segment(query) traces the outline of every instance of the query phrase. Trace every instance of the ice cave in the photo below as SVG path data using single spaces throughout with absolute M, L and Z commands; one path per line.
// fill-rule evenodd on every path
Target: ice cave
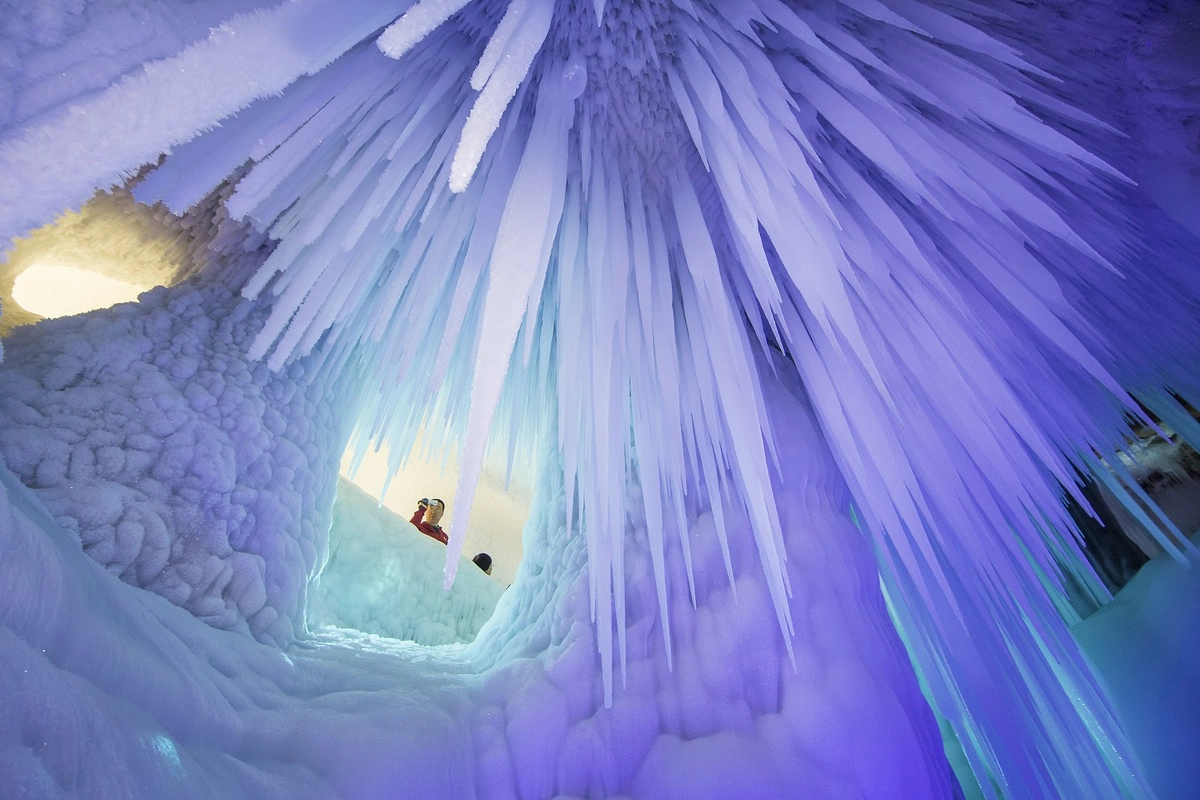
M 1195 800 L 1200 788 L 1200 110 L 1200 5 L 1185 0 L 0 0 L 0 798 L 454 798 Z M 449 503 L 448 545 L 421 534 L 384 494 L 415 468 L 404 502 L 437 470 Z M 368 458 L 382 463 L 382 483 L 361 489 L 348 481 Z M 495 555 L 495 575 L 471 561 L 483 549 Z

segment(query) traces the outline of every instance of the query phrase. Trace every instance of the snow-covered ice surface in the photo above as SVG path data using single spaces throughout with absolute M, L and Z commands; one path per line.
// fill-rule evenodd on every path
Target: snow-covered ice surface
M 328 559 L 309 592 L 307 608 L 309 627 L 335 626 L 430 645 L 472 642 L 483 623 L 490 617 L 505 587 L 472 564 L 466 555 L 450 591 L 443 590 L 442 571 L 446 554 L 445 546 L 420 532 L 407 519 L 379 506 L 376 500 L 342 477 L 338 482 L 329 537 Z
M 644 526 L 629 529 L 628 669 L 607 709 L 590 613 L 584 539 L 566 534 L 562 486 L 551 458 L 527 534 L 527 555 L 517 579 L 473 644 L 425 647 L 343 630 L 322 630 L 283 650 L 206 625 L 158 596 L 121 583 L 82 553 L 76 542 L 5 469 L 0 506 L 0 581 L 5 593 L 0 609 L 0 660 L 6 701 L 0 714 L 0 780 L 19 797 L 420 797 L 461 798 L 632 796 L 650 798 L 783 797 L 802 786 L 818 797 L 864 796 L 949 797 L 950 779 L 935 726 L 887 617 L 866 543 L 841 511 L 847 493 L 807 411 L 780 386 L 772 386 L 767 401 L 783 420 L 780 436 L 804 455 L 775 487 L 797 582 L 791 610 L 804 636 L 796 641 L 794 669 L 762 583 L 744 511 L 726 506 L 736 583 L 727 585 L 710 512 L 697 507 L 689 516 L 697 609 L 680 558 L 668 562 L 675 670 L 668 669 Z M 681 545 L 671 529 L 671 555 Z
M 0 225 L 0 243 L 45 223 L 66 208 L 78 208 L 94 191 L 122 181 L 166 151 L 257 99 L 275 93 L 306 72 L 318 70 L 393 17 L 375 0 L 303 0 L 281 3 L 258 0 L 218 0 L 212 3 L 183 0 L 50 0 L 31 4 L 9 0 L 0 7 L 6 48 L 0 80 L 0 128 L 0 163 L 23 163 L 28 171 L 0 173 L 0 203 L 6 210 Z M 336 14 L 342 26 L 330 27 L 325 19 Z
M 263 313 L 217 280 L 150 290 L 138 302 L 18 329 L 6 341 L 4 362 L 0 366 L 0 449 L 7 463 L 93 558 L 126 582 L 155 591 L 217 627 L 247 630 L 260 639 L 286 644 L 302 629 L 306 583 L 324 557 L 340 449 L 345 443 L 347 424 L 333 407 L 352 404 L 352 397 L 337 385 L 312 384 L 300 362 L 279 374 L 245 360 L 245 344 L 262 323 Z
M 141 2 L 96 2 L 92 0 L 41 0 L 33 4 L 19 0 L 0 1 L 0 35 L 5 43 L 5 53 L 0 65 L 0 131 L 26 122 L 66 102 L 103 89 L 127 73 L 140 69 L 145 62 L 173 55 L 186 46 L 209 35 L 211 29 L 234 14 L 272 5 L 272 0 L 152 0 Z
M 1087 473 L 1143 521 L 1154 542 L 1182 564 L 1197 558 L 1183 531 L 1142 501 L 1138 481 L 1109 459 L 1143 406 L 1196 446 L 1200 429 L 1179 400 L 1200 408 L 1200 244 L 1186 223 L 1200 196 L 1191 114 L 1195 52 L 1175 37 L 1196 15 L 1182 0 L 1105 3 L 926 0 L 503 2 L 293 0 L 175 36 L 142 24 L 147 3 L 40 4 L 77 26 L 41 45 L 39 27 L 5 32 L 6 54 L 80 56 L 80 70 L 2 73 L 14 98 L 35 86 L 46 107 L 23 106 L 0 136 L 0 240 L 7 241 L 151 164 L 134 196 L 179 212 L 211 202 L 245 226 L 207 240 L 193 279 L 130 306 L 36 326 L 6 341 L 0 452 L 26 487 L 6 490 L 0 664 L 20 686 L 0 711 L 5 774 L 27 794 L 140 795 L 686 796 L 946 797 L 953 791 L 934 718 L 918 693 L 915 669 L 987 797 L 1147 797 L 1136 749 L 1064 621 L 1063 575 L 1097 588 L 1061 499 Z M 322 563 L 338 458 L 353 426 L 399 453 L 426 427 L 464 455 L 444 578 L 454 580 L 476 480 L 489 446 L 544 467 L 519 577 L 471 645 L 425 649 L 352 633 L 312 634 L 304 624 L 305 585 Z M 134 44 L 116 67 L 78 40 Z M 1171 191 L 1139 187 L 1170 172 Z

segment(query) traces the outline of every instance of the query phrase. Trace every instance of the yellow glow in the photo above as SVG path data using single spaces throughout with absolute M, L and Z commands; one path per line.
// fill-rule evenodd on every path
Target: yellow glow
M 17 276 L 13 288 L 13 299 L 25 309 L 48 319 L 73 315 L 111 306 L 117 303 L 132 301 L 147 288 L 75 267 L 53 263 L 38 262 L 32 265 Z
M 191 264 L 191 236 L 160 211 L 137 203 L 123 190 L 115 190 L 113 194 L 99 193 L 78 211 L 66 211 L 53 222 L 14 241 L 11 251 L 0 254 L 0 337 L 16 326 L 32 324 L 44 316 L 61 316 L 79 313 L 134 299 L 139 292 L 158 285 L 171 285 Z

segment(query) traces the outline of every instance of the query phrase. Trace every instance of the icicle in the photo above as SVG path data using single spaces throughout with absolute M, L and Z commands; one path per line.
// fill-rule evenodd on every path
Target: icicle
M 1186 554 L 1194 555 L 1196 550 L 1189 540 L 1149 496 L 1115 454 L 1109 458 L 1099 461 L 1089 457 L 1088 463 L 1092 471 L 1150 533 L 1160 546 L 1180 562 L 1187 562 Z
M 397 20 L 387 27 L 377 40 L 377 45 L 384 54 L 394 59 L 399 59 L 410 51 L 413 47 L 465 6 L 469 4 L 470 0 L 421 0 L 412 6 Z
M 521 322 L 528 303 L 538 301 L 530 295 L 540 266 L 535 260 L 547 252 L 546 241 L 556 235 L 563 207 L 551 205 L 557 194 L 549 183 L 565 172 L 566 136 L 573 107 L 565 107 L 553 89 L 543 89 L 538 98 L 538 114 L 502 215 L 490 261 L 489 280 L 471 386 L 470 407 L 458 486 L 458 511 L 451 527 L 446 569 L 446 589 L 452 585 L 466 529 L 487 437 Z
M 518 88 L 525 79 L 549 32 L 553 9 L 552 0 L 529 0 L 531 6 L 522 20 L 522 24 L 512 36 L 500 57 L 500 64 L 491 74 L 485 86 L 475 101 L 463 129 L 451 167 L 450 189 L 456 193 L 464 191 L 474 175 L 485 148 L 495 132 L 504 113 Z
M 501 20 L 489 41 L 470 79 L 471 88 L 477 91 L 482 91 L 506 52 L 511 38 L 526 15 L 529 0 L 511 0 Z
M 716 258 L 693 191 L 685 178 L 677 175 L 672 178 L 672 194 L 688 271 L 697 284 L 697 295 L 704 324 L 701 329 L 715 334 L 707 340 L 713 347 L 708 356 L 729 372 L 722 379 L 712 381 L 723 410 L 723 419 L 735 457 L 734 464 L 743 500 L 747 505 L 771 595 L 782 629 L 786 632 L 785 643 L 791 655 L 792 622 L 782 575 L 784 557 L 773 498 L 767 492 L 771 484 L 766 465 L 762 436 L 764 427 L 755 413 L 748 413 L 744 406 L 746 395 L 757 393 L 757 380 L 749 373 L 747 353 L 738 349 L 744 342 L 744 334 L 724 304 Z M 759 404 L 753 400 L 755 412 Z
M 639 466 L 639 479 L 642 484 L 642 498 L 659 610 L 659 614 L 668 669 L 673 669 L 673 651 L 670 632 L 670 609 L 666 577 L 663 504 L 664 494 L 661 476 L 664 470 L 657 457 L 662 445 L 654 432 L 653 410 L 645 407 L 647 400 L 643 393 L 640 403 L 635 397 L 635 412 L 633 420 L 636 459 Z

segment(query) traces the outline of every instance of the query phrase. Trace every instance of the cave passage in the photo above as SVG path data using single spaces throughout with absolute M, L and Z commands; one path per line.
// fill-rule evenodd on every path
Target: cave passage
M 51 0 L 5 4 L 0 33 L 0 551 L 0 786 L 18 798 L 905 798 L 1193 798 L 1199 719 L 1196 512 L 1182 447 L 1200 448 L 1200 271 L 1197 4 L 1180 0 L 1046 0 L 597 0 L 218 0 Z M 69 271 L 54 280 L 91 295 L 92 311 L 66 315 L 19 298 L 41 263 L 83 269 L 143 289 L 130 303 L 105 300 Z M 447 499 L 447 545 L 406 528 L 414 501 Z M 498 558 L 488 577 L 470 559 L 484 549 Z

